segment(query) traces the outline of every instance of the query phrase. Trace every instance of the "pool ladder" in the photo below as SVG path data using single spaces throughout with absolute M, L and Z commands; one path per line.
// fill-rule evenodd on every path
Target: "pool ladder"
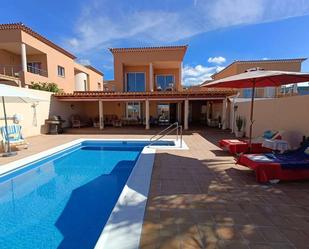
M 179 141 L 179 137 L 180 139 L 180 148 L 182 148 L 182 137 L 183 129 L 181 124 L 180 126 L 178 122 L 174 122 L 173 124 L 169 125 L 169 126 L 158 133 L 154 135 L 150 138 L 150 143 L 148 146 L 148 147 L 152 145 L 156 142 L 158 141 L 167 135 L 171 134 L 172 132 L 176 131 L 176 141 Z

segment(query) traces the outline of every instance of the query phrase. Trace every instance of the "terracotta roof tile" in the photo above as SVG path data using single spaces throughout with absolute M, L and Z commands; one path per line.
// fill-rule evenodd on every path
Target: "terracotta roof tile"
M 182 50 L 186 51 L 188 45 L 180 45 L 176 46 L 159 46 L 147 47 L 143 47 L 125 48 L 112 48 L 108 49 L 113 53 L 122 52 L 143 52 L 148 51 L 146 52 L 153 51 L 157 51 L 174 50 Z
M 201 98 L 214 97 L 222 98 L 236 94 L 237 92 L 233 90 L 227 89 L 213 89 L 209 88 L 209 89 L 195 91 L 191 90 L 187 90 L 176 92 L 167 92 L 169 91 L 163 92 L 115 92 L 93 91 L 76 91 L 73 93 L 58 93 L 54 95 L 56 98 L 65 100 L 66 99 L 122 99 L 120 98 L 129 99 L 143 99 L 147 98 L 152 99 L 161 98 L 159 99 L 170 98 Z
M 62 48 L 46 38 L 34 31 L 30 28 L 26 26 L 23 23 L 19 22 L 21 23 L 14 23 L 4 24 L 0 24 L 0 30 L 20 30 L 25 32 L 39 40 L 48 45 L 52 47 L 62 53 L 73 59 L 76 59 L 76 56 L 75 56 L 69 52 Z

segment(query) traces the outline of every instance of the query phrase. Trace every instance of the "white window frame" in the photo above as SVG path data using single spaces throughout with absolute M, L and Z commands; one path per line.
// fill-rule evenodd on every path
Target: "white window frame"
M 126 72 L 125 76 L 126 74 L 125 81 L 125 92 L 129 91 L 128 90 L 127 84 L 128 74 L 133 73 L 135 74 L 140 73 L 144 74 L 145 83 L 144 81 L 144 83 L 145 93 L 147 88 L 146 85 L 147 87 L 146 80 L 147 82 L 146 77 L 146 73 L 144 72 Z
M 175 80 L 176 82 L 175 78 L 175 74 L 156 74 L 155 77 L 156 81 L 155 79 L 156 87 L 157 88 L 158 87 L 158 83 L 157 78 L 159 76 L 165 76 L 165 77 L 169 76 L 173 76 L 173 82 L 172 82 L 174 86 L 175 89 L 176 85 L 175 87 Z
M 65 67 L 58 65 L 57 66 L 57 75 L 60 77 L 65 78 Z M 59 68 L 62 68 L 63 70 L 63 75 L 59 74 Z

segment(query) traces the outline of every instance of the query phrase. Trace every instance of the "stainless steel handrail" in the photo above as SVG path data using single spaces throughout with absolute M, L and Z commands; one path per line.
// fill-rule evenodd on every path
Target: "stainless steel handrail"
M 178 128 L 178 122 L 174 122 L 173 124 L 169 125 L 169 126 L 158 133 L 154 135 L 150 138 L 150 141 L 156 137 L 157 136 L 168 130 L 172 127 L 176 125 Z
M 154 135 L 150 138 L 150 142 L 151 142 L 148 146 L 148 147 L 152 145 L 156 142 L 164 137 L 169 134 L 176 130 L 176 141 L 178 141 L 180 134 L 180 147 L 182 147 L 182 126 L 177 122 L 175 122 L 163 130 L 158 133 Z M 177 126 L 173 128 L 172 128 L 173 126 Z M 158 138 L 154 139 L 156 137 Z M 160 136 L 158 137 L 156 136 Z

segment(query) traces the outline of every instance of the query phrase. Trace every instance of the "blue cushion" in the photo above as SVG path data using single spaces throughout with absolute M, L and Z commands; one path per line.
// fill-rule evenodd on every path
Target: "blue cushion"
M 265 131 L 263 135 L 263 138 L 267 139 L 271 139 L 276 133 L 270 130 L 266 131 Z

